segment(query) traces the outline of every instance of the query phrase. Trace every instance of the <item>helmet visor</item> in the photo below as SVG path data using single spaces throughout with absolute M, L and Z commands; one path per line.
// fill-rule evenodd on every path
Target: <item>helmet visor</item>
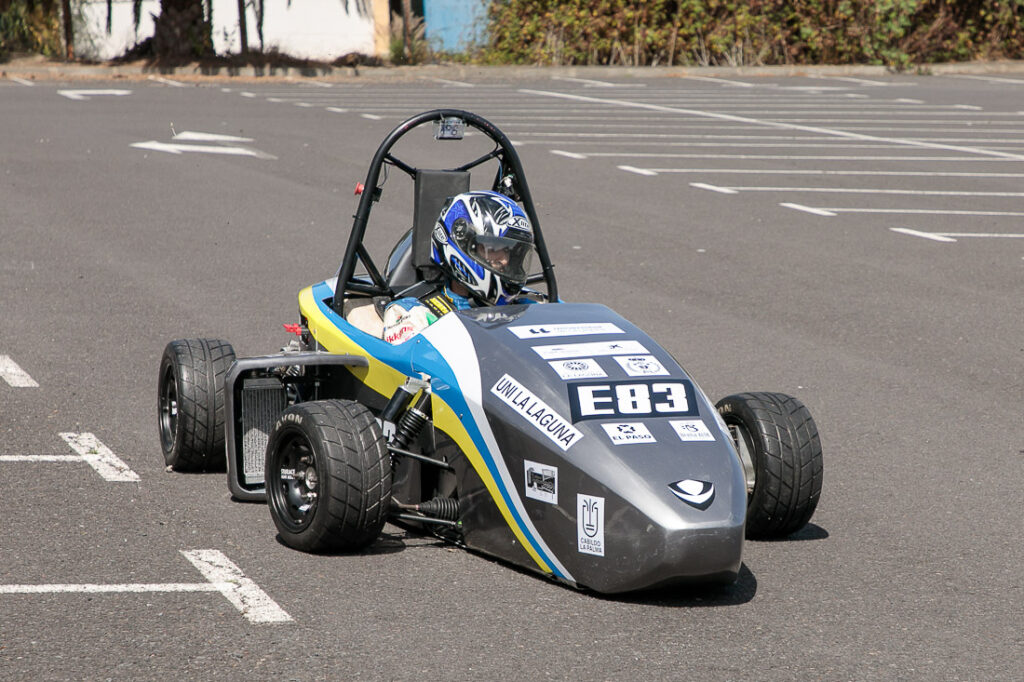
M 521 285 L 525 284 L 532 261 L 533 251 L 533 243 L 513 238 L 470 234 L 458 241 L 460 248 L 482 266 L 500 276 L 509 283 Z

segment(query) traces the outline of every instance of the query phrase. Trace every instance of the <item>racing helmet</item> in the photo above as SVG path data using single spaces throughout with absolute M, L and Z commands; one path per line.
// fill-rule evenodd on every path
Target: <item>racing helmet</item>
M 528 276 L 532 260 L 534 240 L 531 223 L 521 207 L 508 197 L 492 191 L 471 191 L 449 198 L 444 205 L 432 234 L 431 258 L 452 280 L 462 283 L 478 301 L 491 305 L 507 304 L 518 295 Z

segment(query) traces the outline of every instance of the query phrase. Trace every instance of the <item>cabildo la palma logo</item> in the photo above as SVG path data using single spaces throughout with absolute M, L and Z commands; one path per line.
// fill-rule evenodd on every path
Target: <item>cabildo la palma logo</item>
M 604 509 L 605 499 L 601 497 L 577 494 L 578 552 L 604 557 Z

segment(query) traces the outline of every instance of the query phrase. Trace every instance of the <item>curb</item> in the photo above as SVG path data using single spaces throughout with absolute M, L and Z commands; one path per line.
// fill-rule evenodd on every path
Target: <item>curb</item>
M 93 64 L 54 62 L 41 57 L 29 57 L 0 64 L 0 78 L 18 78 L 43 81 L 58 80 L 137 80 L 164 77 L 193 82 L 228 80 L 248 81 L 310 79 L 344 82 L 348 81 L 397 82 L 429 78 L 478 81 L 491 79 L 514 80 L 559 77 L 637 79 L 703 77 L 795 77 L 927 75 L 1014 73 L 1024 74 L 1024 61 L 963 62 L 922 65 L 913 70 L 898 72 L 883 66 L 861 65 L 807 65 L 720 67 L 674 67 L 574 66 L 549 67 L 533 66 L 485 66 L 450 64 L 397 67 L 310 65 L 225 66 L 194 63 L 175 67 L 154 66 L 146 62 Z

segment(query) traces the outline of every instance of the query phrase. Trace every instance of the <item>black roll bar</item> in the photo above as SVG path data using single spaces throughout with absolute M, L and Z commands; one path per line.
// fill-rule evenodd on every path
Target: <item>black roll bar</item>
M 535 247 L 542 267 L 541 275 L 547 286 L 548 300 L 557 301 L 558 295 L 554 269 L 549 256 L 520 159 L 511 142 L 504 133 L 486 119 L 467 111 L 455 109 L 437 109 L 418 114 L 399 124 L 382 142 L 371 161 L 338 275 L 336 290 L 331 306 L 338 314 L 342 314 L 347 290 L 393 295 L 393 292 L 379 286 L 379 275 L 362 246 L 373 203 L 380 195 L 379 180 L 384 163 L 389 163 L 414 176 L 417 169 L 408 166 L 390 154 L 390 150 L 402 137 L 413 129 L 427 123 L 455 117 L 493 140 L 499 149 L 453 170 L 468 170 L 495 157 L 503 167 L 496 177 L 493 189 L 499 191 L 502 174 L 513 176 L 519 199 L 533 227 Z M 365 264 L 374 281 L 372 285 L 362 280 L 353 281 L 357 259 L 365 259 Z

